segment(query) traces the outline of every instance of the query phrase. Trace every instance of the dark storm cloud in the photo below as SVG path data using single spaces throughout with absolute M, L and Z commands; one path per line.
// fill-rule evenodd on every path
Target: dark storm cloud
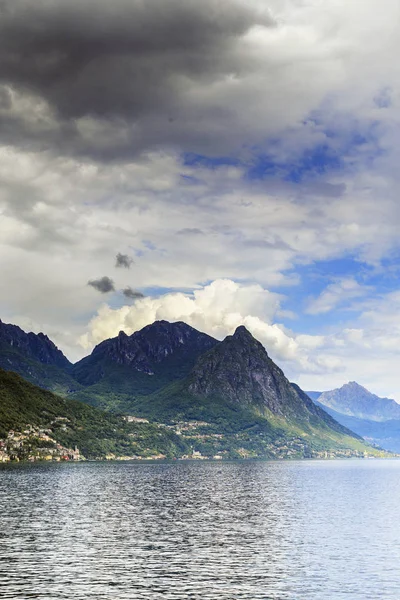
M 132 299 L 138 299 L 146 297 L 142 293 L 135 290 L 128 286 L 124 289 L 122 291 L 123 295 L 127 298 Z
M 87 284 L 102 293 L 109 293 L 107 292 L 115 291 L 115 288 L 113 280 L 106 276 L 96 280 L 90 280 Z
M 204 87 L 231 76 L 236 76 L 246 69 L 236 47 L 237 41 L 254 25 L 272 26 L 272 18 L 239 0 L 101 0 L 0 0 L 0 85 L 4 86 L 0 96 L 0 104 L 4 109 L 1 120 L 0 133 L 8 142 L 51 145 L 61 151 L 102 155 L 113 153 L 127 155 L 167 143 L 174 145 L 194 144 L 197 138 L 207 136 L 201 121 L 223 120 L 230 111 L 203 100 L 198 107 L 198 98 L 192 93 L 193 85 Z M 27 121 L 17 100 L 21 96 L 29 99 L 33 110 L 38 112 L 38 119 Z M 11 101 L 14 106 L 6 110 Z
M 118 268 L 125 268 L 129 269 L 134 262 L 132 258 L 127 255 L 120 253 L 119 252 L 116 256 L 116 261 L 115 266 Z

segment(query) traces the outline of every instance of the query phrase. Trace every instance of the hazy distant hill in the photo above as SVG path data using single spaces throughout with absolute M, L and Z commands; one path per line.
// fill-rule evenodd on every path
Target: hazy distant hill
M 322 392 L 314 391 L 307 391 L 306 394 L 314 401 L 319 400 L 317 399 L 321 396 Z
M 332 416 L 335 420 L 364 438 L 366 440 L 388 450 L 398 453 L 400 452 L 400 405 L 393 400 L 376 396 L 360 385 L 355 382 L 351 382 L 338 389 L 325 392 L 307 392 L 317 405 L 321 407 Z
M 367 441 L 392 452 L 400 453 L 400 420 L 375 421 L 344 415 L 322 405 L 320 405 L 323 409 L 331 415 L 335 420 L 356 433 Z M 318 406 L 318 401 L 315 402 Z
M 381 398 L 370 392 L 365 388 L 355 382 L 350 382 L 337 389 L 324 392 L 317 398 L 319 403 L 341 414 L 374 421 L 385 421 L 395 419 L 400 419 L 400 405 L 391 399 L 385 398 Z

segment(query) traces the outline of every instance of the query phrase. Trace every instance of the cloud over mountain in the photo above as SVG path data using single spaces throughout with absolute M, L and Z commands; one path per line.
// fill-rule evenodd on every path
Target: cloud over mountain
M 89 333 L 81 337 L 81 343 L 86 349 L 108 338 L 116 336 L 121 329 L 130 334 L 157 320 L 183 321 L 214 337 L 221 339 L 233 333 L 239 325 L 245 325 L 268 349 L 274 356 L 287 361 L 304 362 L 304 367 L 307 361 L 306 357 L 301 355 L 301 349 L 293 336 L 286 332 L 285 328 L 272 322 L 279 310 L 280 304 L 280 296 L 272 293 L 258 285 L 240 285 L 230 280 L 217 280 L 192 294 L 172 293 L 155 298 L 144 298 L 138 301 L 132 306 L 127 306 L 114 310 L 107 306 L 103 306 L 96 317 L 90 322 Z

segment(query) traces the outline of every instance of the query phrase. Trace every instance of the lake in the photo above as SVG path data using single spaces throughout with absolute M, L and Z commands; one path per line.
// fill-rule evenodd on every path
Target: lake
M 0 467 L 0 596 L 5 599 L 76 600 L 123 600 L 127 599 L 178 600 L 378 600 L 400 599 L 400 460 L 350 460 L 345 461 L 248 462 L 100 463 L 5 465 Z

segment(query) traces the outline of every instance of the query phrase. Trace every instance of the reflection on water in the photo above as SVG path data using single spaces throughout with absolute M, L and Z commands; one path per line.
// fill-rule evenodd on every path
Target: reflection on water
M 97 463 L 5 466 L 0 468 L 0 597 L 10 599 L 39 598 L 43 600 L 73 599 L 254 600 L 339 600 L 400 599 L 400 527 L 398 515 L 400 504 L 400 461 L 317 461 L 312 462 L 164 463 Z

